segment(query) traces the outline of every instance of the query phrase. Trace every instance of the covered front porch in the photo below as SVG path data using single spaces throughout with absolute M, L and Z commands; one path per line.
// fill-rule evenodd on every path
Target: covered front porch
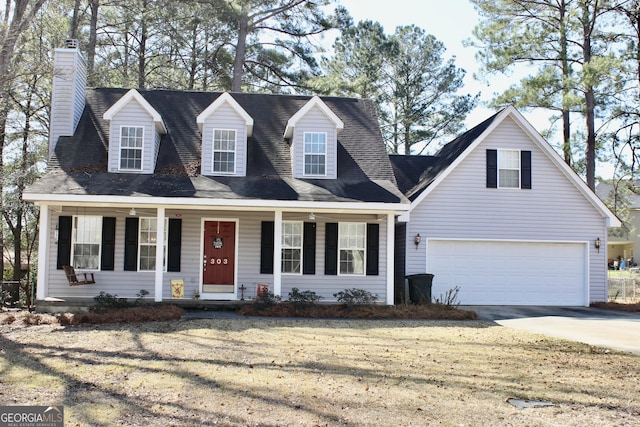
M 288 202 L 273 206 L 256 207 L 244 202 L 211 204 L 153 204 L 129 201 L 129 203 L 41 203 L 37 299 L 90 300 L 102 291 L 124 298 L 136 298 L 143 291 L 148 299 L 157 302 L 239 301 L 253 299 L 262 285 L 275 295 L 286 297 L 293 287 L 315 292 L 326 301 L 336 300 L 333 294 L 349 288 L 360 288 L 376 294 L 381 302 L 393 305 L 395 215 L 407 205 L 378 203 L 314 203 Z M 92 272 L 97 283 L 70 287 L 61 267 L 66 262 L 74 266 L 77 272 Z M 157 242 L 164 242 L 160 251 Z

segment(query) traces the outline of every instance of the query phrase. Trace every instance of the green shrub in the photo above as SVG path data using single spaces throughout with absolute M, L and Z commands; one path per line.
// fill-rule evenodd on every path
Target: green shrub
M 149 291 L 145 290 L 146 289 L 141 289 L 136 295 L 137 298 L 136 299 L 134 303 L 135 306 L 140 305 L 143 301 L 146 296 L 149 295 Z
M 91 308 L 97 311 L 116 308 L 124 308 L 130 306 L 125 298 L 118 298 L 118 295 L 106 293 L 102 290 L 98 295 L 94 297 L 96 304 Z
M 376 302 L 378 298 L 377 295 L 363 289 L 352 288 L 332 294 L 336 297 L 338 302 L 348 305 L 368 304 L 372 304 Z
M 307 290 L 307 291 L 300 292 L 299 289 L 294 287 L 288 295 L 288 301 L 289 301 L 299 308 L 304 308 L 309 307 L 317 303 L 322 297 L 316 294 L 315 292 Z
M 269 291 L 264 291 L 258 293 L 252 305 L 258 310 L 264 310 L 277 304 L 281 302 L 281 298 L 279 295 L 275 295 Z

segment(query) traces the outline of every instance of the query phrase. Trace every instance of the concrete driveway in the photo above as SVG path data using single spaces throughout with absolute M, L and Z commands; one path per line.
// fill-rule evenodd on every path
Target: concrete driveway
M 581 307 L 550 307 L 528 306 L 461 306 L 460 308 L 475 311 L 481 320 L 493 321 L 503 326 L 585 343 L 592 345 L 640 354 L 640 313 L 629 313 L 611 310 Z

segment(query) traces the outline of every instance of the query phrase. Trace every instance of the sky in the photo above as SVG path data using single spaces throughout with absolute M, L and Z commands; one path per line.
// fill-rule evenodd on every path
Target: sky
M 502 91 L 508 87 L 507 80 L 503 77 L 499 79 L 500 87 L 487 86 L 474 79 L 473 74 L 480 69 L 475 59 L 476 50 L 472 47 L 464 47 L 462 42 L 466 39 L 471 39 L 474 26 L 478 23 L 479 17 L 470 1 L 466 0 L 340 0 L 341 4 L 345 6 L 352 16 L 355 22 L 368 19 L 379 22 L 383 25 L 386 34 L 392 34 L 397 26 L 414 24 L 433 35 L 446 46 L 445 58 L 455 57 L 456 66 L 463 69 L 467 72 L 464 81 L 463 93 L 481 93 L 481 99 L 486 102 L 490 100 L 494 92 Z M 492 115 L 493 111 L 480 106 L 470 114 L 467 120 L 467 127 L 473 127 Z
M 415 24 L 444 43 L 446 48 L 445 59 L 455 56 L 455 65 L 465 70 L 464 87 L 460 93 L 481 94 L 479 105 L 469 114 L 465 123 L 468 129 L 475 126 L 494 114 L 494 110 L 489 109 L 485 106 L 495 95 L 504 91 L 510 86 L 518 83 L 529 71 L 521 65 L 511 76 L 495 75 L 487 82 L 481 83 L 472 76 L 481 68 L 475 58 L 476 48 L 464 46 L 464 40 L 473 39 L 473 29 L 478 23 L 480 18 L 472 3 L 468 0 L 338 0 L 349 11 L 355 23 L 367 19 L 381 23 L 387 35 L 393 33 L 397 26 Z M 540 109 L 528 111 L 519 110 L 540 134 L 550 128 L 550 112 Z M 614 170 L 611 165 L 598 163 L 595 174 L 609 178 Z M 553 145 L 559 146 L 561 135 L 556 123 L 556 131 L 549 141 Z

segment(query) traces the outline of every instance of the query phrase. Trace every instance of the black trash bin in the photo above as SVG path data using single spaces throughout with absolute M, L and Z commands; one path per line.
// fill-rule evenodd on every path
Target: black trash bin
M 404 276 L 408 279 L 409 285 L 409 296 L 412 304 L 430 304 L 432 295 L 432 282 L 434 275 L 432 274 L 425 273 L 421 274 L 415 274 Z

